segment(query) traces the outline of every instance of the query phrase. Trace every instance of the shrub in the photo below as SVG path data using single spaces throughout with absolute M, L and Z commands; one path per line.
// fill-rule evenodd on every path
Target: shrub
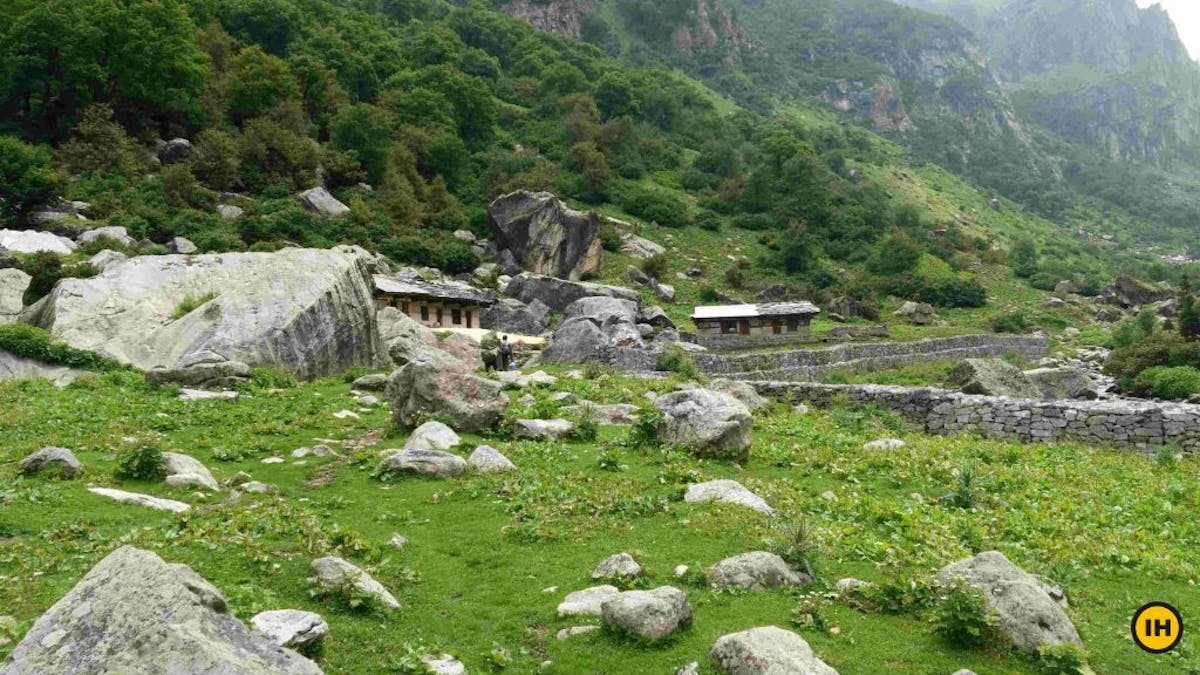
M 599 236 L 603 250 L 614 253 L 619 251 L 621 247 L 621 238 L 620 233 L 615 226 L 610 223 L 606 222 L 601 225 Z
M 663 418 L 663 413 L 655 408 L 640 410 L 638 421 L 631 426 L 625 440 L 625 446 L 635 449 L 646 447 L 656 448 L 660 445 L 657 436 L 658 426 Z
M 993 318 L 990 323 L 993 331 L 999 333 L 1023 333 L 1028 331 L 1029 325 L 1024 314 L 1020 313 L 1009 313 Z
M 989 608 L 983 594 L 977 589 L 962 583 L 956 583 L 949 590 L 945 597 L 936 609 L 934 616 L 935 632 L 950 643 L 960 647 L 974 647 L 983 645 L 993 641 L 998 620 L 997 613 Z
M 40 251 L 29 256 L 20 268 L 32 277 L 23 299 L 25 305 L 31 305 L 51 291 L 60 279 L 67 278 L 85 278 L 97 275 L 98 270 L 86 262 L 70 264 L 64 264 L 63 258 L 57 254 L 44 251 Z
M 73 174 L 89 172 L 113 173 L 129 176 L 138 175 L 144 166 L 142 159 L 143 152 L 118 123 L 112 120 L 113 110 L 105 105 L 93 105 L 86 109 L 74 129 L 70 139 L 59 147 L 57 155 L 60 162 Z
M 22 324 L 0 325 L 0 349 L 17 356 L 74 368 L 99 371 L 111 371 L 124 368 L 119 364 L 90 351 L 79 350 L 62 343 L 54 342 L 49 333 L 39 328 Z
M 744 271 L 737 267 L 731 267 L 726 270 L 723 276 L 726 283 L 733 289 L 740 289 L 744 287 L 746 279 Z
M 659 253 L 643 260 L 641 264 L 641 269 L 647 276 L 657 279 L 663 279 L 668 271 L 668 265 L 669 261 L 665 253 Z
M 1085 672 L 1086 662 L 1085 654 L 1076 645 L 1064 644 L 1042 646 L 1038 649 L 1036 665 L 1036 672 L 1040 675 L 1080 675 Z
M 61 177 L 52 169 L 50 154 L 45 148 L 28 145 L 11 136 L 0 136 L 0 223 L 21 219 L 32 208 L 49 200 L 61 182 Z
M 114 472 L 115 476 L 120 479 L 155 481 L 162 479 L 165 474 L 163 459 L 163 454 L 160 448 L 152 444 L 146 444 L 122 452 L 118 459 L 118 464 Z
M 597 412 L 594 406 L 586 403 L 581 406 L 578 418 L 575 426 L 570 434 L 570 438 L 577 441 L 586 442 L 594 442 L 598 436 L 598 417 Z
M 1104 367 L 1106 372 L 1122 381 L 1123 386 L 1131 386 L 1137 375 L 1146 370 L 1158 366 L 1190 366 L 1200 369 L 1200 343 L 1187 341 L 1174 332 L 1160 331 L 1144 339 L 1124 347 L 1119 347 L 1113 351 Z
M 688 222 L 687 207 L 684 203 L 668 193 L 638 185 L 633 185 L 620 198 L 620 204 L 627 212 L 647 221 L 656 221 L 660 226 L 676 228 L 685 226 Z
M 659 358 L 656 365 L 657 370 L 677 373 L 689 379 L 697 379 L 700 374 L 691 358 L 681 349 L 675 346 L 667 348 Z
M 955 474 L 958 485 L 956 490 L 943 496 L 940 502 L 963 509 L 974 509 L 979 501 L 977 492 L 979 484 L 974 467 L 968 464 L 958 469 Z
M 267 368 L 256 367 L 250 369 L 249 379 L 252 386 L 265 389 L 291 389 L 298 386 L 297 380 L 289 373 Z
M 815 560 L 819 552 L 819 548 L 805 519 L 801 519 L 781 527 L 780 537 L 769 540 L 767 544 L 770 551 L 778 555 L 795 568 L 803 571 L 812 579 L 816 580 Z
M 1184 400 L 1200 392 L 1200 369 L 1190 366 L 1157 366 L 1144 370 L 1135 377 L 1135 390 L 1153 395 L 1155 397 L 1168 400 Z
M 977 279 L 949 278 L 931 282 L 919 293 L 918 300 L 942 307 L 954 308 L 959 307 L 982 307 L 987 303 L 986 291 Z
M 180 319 L 217 297 L 215 293 L 209 293 L 202 296 L 193 296 L 185 297 L 173 311 L 171 317 L 174 321 Z

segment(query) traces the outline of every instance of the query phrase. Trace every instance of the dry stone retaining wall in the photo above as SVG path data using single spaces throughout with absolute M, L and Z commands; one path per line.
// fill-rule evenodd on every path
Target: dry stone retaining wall
M 943 389 L 895 387 L 876 385 L 840 385 L 771 381 L 750 382 L 760 394 L 824 407 L 837 404 L 875 405 L 889 409 L 931 433 L 975 432 L 990 438 L 1028 442 L 1069 441 L 1146 449 L 1171 444 L 1194 456 L 1200 449 L 1200 405 L 1134 401 L 1047 401 L 968 395 Z

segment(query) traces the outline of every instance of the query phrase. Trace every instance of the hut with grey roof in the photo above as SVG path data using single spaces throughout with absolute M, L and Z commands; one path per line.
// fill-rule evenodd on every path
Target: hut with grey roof
M 787 344 L 811 340 L 810 325 L 813 317 L 820 313 L 820 309 L 809 301 L 784 301 L 770 303 L 699 306 L 694 309 L 692 319 L 695 325 L 698 343 L 712 349 L 730 349 Z
M 429 281 L 414 275 L 398 276 L 374 275 L 375 297 L 379 308 L 394 307 L 424 326 L 431 328 L 459 328 L 476 329 L 482 327 L 480 322 L 483 311 L 497 300 L 492 290 L 481 290 L 464 283 L 451 281 Z

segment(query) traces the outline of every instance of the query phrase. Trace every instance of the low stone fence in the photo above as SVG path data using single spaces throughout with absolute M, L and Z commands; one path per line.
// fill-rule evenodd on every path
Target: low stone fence
M 836 371 L 871 371 L 896 367 L 916 362 L 993 357 L 1014 353 L 1030 361 L 1045 356 L 1050 348 L 1045 337 L 989 335 L 967 335 L 907 342 L 852 343 L 818 349 L 804 349 L 746 354 L 697 353 L 690 356 L 703 373 L 734 379 L 762 380 L 814 381 Z M 659 353 L 631 348 L 610 348 L 605 359 L 613 366 L 625 371 L 647 371 L 656 369 Z
M 879 406 L 891 410 L 930 433 L 952 433 L 975 432 L 989 438 L 1026 442 L 1068 441 L 1129 447 L 1146 450 L 1156 446 L 1175 445 L 1191 456 L 1200 451 L 1200 405 L 1131 401 L 1047 401 L 968 395 L 943 389 L 896 387 L 876 385 L 840 385 L 771 381 L 750 382 L 760 394 L 794 402 L 805 402 L 820 407 L 843 404 Z

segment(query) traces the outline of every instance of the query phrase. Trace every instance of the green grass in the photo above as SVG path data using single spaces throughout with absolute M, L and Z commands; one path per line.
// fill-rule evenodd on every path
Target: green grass
M 700 660 L 721 634 L 763 624 L 795 628 L 841 673 L 947 673 L 963 667 L 986 673 L 1034 673 L 1031 661 L 1000 648 L 959 649 L 935 636 L 930 614 L 864 614 L 837 600 L 820 599 L 824 630 L 791 626 L 792 611 L 805 591 L 718 593 L 688 584 L 696 618 L 692 627 L 662 647 L 643 647 L 600 631 L 559 643 L 556 630 L 586 621 L 556 619 L 555 606 L 567 592 L 592 585 L 588 571 L 608 554 L 629 550 L 647 568 L 647 586 L 671 582 L 678 563 L 701 569 L 729 555 L 760 548 L 790 523 L 805 519 L 817 548 L 818 591 L 847 575 L 874 581 L 925 579 L 940 565 L 995 547 L 1019 564 L 1063 583 L 1096 672 L 1168 673 L 1197 661 L 1143 654 L 1126 637 L 1130 613 L 1151 599 L 1172 602 L 1188 617 L 1200 613 L 1195 584 L 1200 576 L 1199 465 L 1193 460 L 1161 465 L 1139 454 L 1065 445 L 1026 446 L 915 434 L 886 414 L 848 408 L 799 416 L 779 404 L 757 414 L 754 457 L 745 470 L 672 452 L 625 450 L 622 429 L 602 427 L 596 444 L 486 439 L 516 462 L 520 472 L 508 478 L 470 476 L 445 482 L 410 478 L 383 484 L 371 477 L 377 449 L 401 446 L 404 434 L 387 436 L 376 448 L 342 452 L 348 458 L 265 465 L 259 460 L 325 439 L 348 439 L 390 428 L 385 408 L 363 413 L 360 420 L 336 420 L 333 412 L 356 408 L 343 381 L 327 380 L 277 392 L 251 390 L 240 400 L 185 404 L 126 373 L 59 390 L 34 382 L 0 385 L 0 607 L 19 620 L 21 633 L 107 552 L 126 542 L 156 551 L 166 559 L 187 563 L 223 590 L 240 619 L 270 608 L 296 607 L 321 612 L 333 627 L 319 661 L 327 673 L 382 673 L 408 647 L 455 653 L 474 672 L 488 672 L 494 645 L 513 656 L 508 671 L 564 673 L 670 672 L 688 661 Z M 148 439 L 199 458 L 222 480 L 240 469 L 280 488 L 279 496 L 245 497 L 234 503 L 111 476 L 121 450 Z M 364 566 L 400 598 L 406 608 L 385 618 L 310 598 L 305 578 L 312 558 L 335 553 Z M 683 504 L 680 497 L 685 481 L 733 477 L 765 497 L 782 514 L 777 524 L 741 508 Z M 557 388 L 597 401 L 643 403 L 645 390 L 669 391 L 677 380 L 651 382 L 596 371 L 583 381 L 563 380 Z M 73 448 L 88 469 L 84 479 L 69 481 L 15 477 L 15 460 L 48 443 Z M 183 518 L 108 501 L 87 492 L 84 485 L 112 485 L 187 500 L 197 507 Z M 956 489 L 955 469 L 976 466 L 978 511 L 940 505 L 938 498 Z M 885 455 L 861 450 L 862 443 L 883 435 L 905 437 L 908 447 Z M 410 539 L 403 552 L 385 545 L 394 531 Z M 839 495 L 835 503 L 817 497 L 828 489 Z

